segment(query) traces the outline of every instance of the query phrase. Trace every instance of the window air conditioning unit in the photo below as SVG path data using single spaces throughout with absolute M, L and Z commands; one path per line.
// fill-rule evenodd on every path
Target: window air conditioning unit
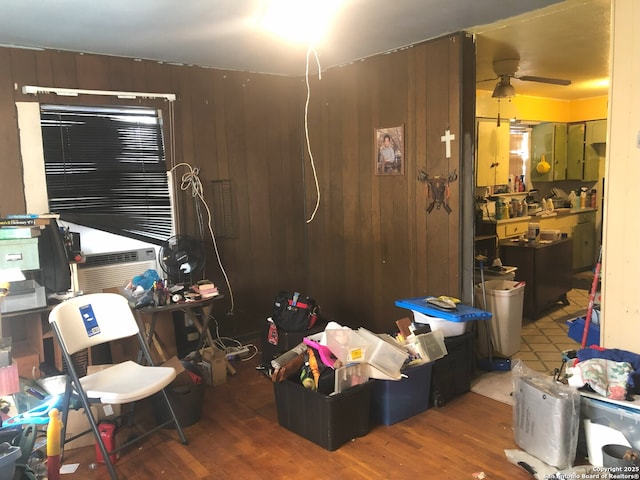
M 133 277 L 143 274 L 148 269 L 158 270 L 155 248 L 147 248 L 125 251 L 94 254 L 87 254 L 85 263 L 78 264 L 77 273 L 77 285 L 79 290 L 86 294 L 93 293 L 102 293 L 105 289 L 120 288 L 126 286 Z

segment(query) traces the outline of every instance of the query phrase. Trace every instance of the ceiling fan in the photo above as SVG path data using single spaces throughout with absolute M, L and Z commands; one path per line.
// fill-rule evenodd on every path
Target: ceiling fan
M 493 69 L 499 80 L 494 89 L 492 96 L 494 98 L 509 98 L 515 96 L 515 89 L 511 84 L 511 77 L 523 81 L 530 81 L 557 85 L 566 86 L 571 84 L 570 80 L 552 78 L 536 76 L 516 76 L 519 66 L 519 59 L 505 59 L 503 60 L 495 60 L 493 63 Z

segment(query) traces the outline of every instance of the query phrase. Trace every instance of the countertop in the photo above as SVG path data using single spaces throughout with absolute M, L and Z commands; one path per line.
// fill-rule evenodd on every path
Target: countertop
M 574 215 L 584 213 L 592 212 L 596 212 L 598 208 L 575 208 L 569 209 L 567 208 L 555 209 L 552 213 L 548 213 L 532 216 L 534 215 L 529 215 L 517 217 L 506 219 L 502 219 L 494 221 L 492 220 L 483 219 L 484 222 L 501 224 L 505 224 L 515 222 L 531 220 L 537 220 L 546 218 L 567 216 L 568 215 Z
M 540 240 L 535 243 L 531 243 L 520 238 L 514 238 L 504 239 L 499 241 L 499 247 L 514 247 L 537 248 L 535 249 L 548 247 L 548 246 L 571 241 L 571 238 L 561 238 L 557 240 Z

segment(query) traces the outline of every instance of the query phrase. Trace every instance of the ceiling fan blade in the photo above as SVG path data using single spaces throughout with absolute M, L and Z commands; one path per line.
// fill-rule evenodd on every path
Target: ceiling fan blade
M 499 77 L 495 77 L 491 78 L 487 78 L 480 80 L 476 80 L 476 83 L 481 83 L 490 81 L 494 81 L 499 79 Z
M 559 79 L 543 77 L 535 76 L 519 76 L 514 78 L 524 81 L 531 81 L 535 82 L 552 84 L 556 85 L 567 86 L 571 84 L 570 80 Z

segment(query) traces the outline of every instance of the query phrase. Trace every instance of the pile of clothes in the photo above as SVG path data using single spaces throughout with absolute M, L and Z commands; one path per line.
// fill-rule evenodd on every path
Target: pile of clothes
M 614 400 L 628 400 L 635 394 L 640 393 L 640 355 L 620 349 L 609 349 L 593 346 L 576 351 L 576 355 L 568 365 L 564 376 L 570 385 L 577 388 L 587 387 L 607 398 Z

